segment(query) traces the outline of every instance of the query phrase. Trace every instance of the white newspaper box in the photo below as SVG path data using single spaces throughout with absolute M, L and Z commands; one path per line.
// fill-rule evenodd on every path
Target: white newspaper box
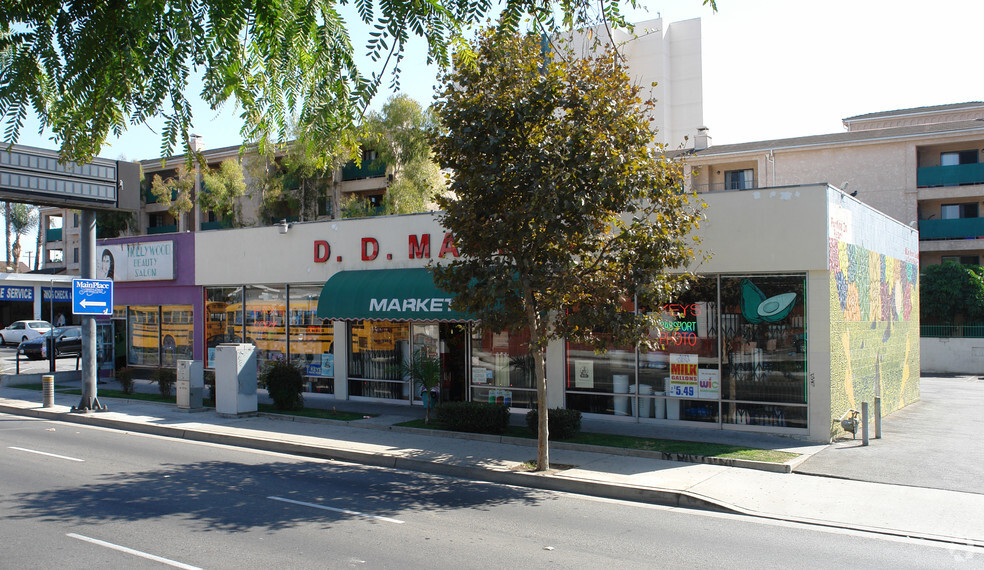
M 257 365 L 256 348 L 253 344 L 225 343 L 218 346 L 215 350 L 215 391 L 216 411 L 219 415 L 233 416 L 251 415 L 257 413 Z
M 177 360 L 177 367 L 176 396 L 177 408 L 185 410 L 201 410 L 203 405 L 203 392 L 204 386 L 203 365 L 200 360 Z

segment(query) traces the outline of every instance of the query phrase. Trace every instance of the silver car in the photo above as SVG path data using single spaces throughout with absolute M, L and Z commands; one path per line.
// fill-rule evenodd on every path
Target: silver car
M 46 333 L 52 328 L 51 324 L 46 321 L 36 320 L 20 320 L 9 325 L 0 331 L 0 346 L 11 344 L 18 344 L 23 341 L 36 338 Z

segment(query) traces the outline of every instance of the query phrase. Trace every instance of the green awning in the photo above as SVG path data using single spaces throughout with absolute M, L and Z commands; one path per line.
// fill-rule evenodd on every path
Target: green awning
M 422 268 L 381 270 L 343 271 L 334 275 L 325 283 L 319 298 L 317 316 L 322 319 L 345 320 L 455 321 L 472 321 L 477 319 L 451 309 L 450 305 L 454 296 L 439 289 L 435 284 L 429 270 Z

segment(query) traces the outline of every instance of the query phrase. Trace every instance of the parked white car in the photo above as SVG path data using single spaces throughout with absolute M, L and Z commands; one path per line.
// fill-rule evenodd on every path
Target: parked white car
M 21 320 L 16 321 L 0 331 L 0 346 L 11 344 L 18 344 L 23 341 L 36 338 L 48 332 L 53 326 L 46 321 L 34 320 Z

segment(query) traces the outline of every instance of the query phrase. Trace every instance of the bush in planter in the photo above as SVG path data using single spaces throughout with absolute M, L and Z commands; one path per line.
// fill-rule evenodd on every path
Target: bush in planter
M 411 381 L 411 389 L 417 391 L 424 401 L 425 409 L 425 425 L 430 423 L 430 409 L 433 405 L 430 399 L 439 393 L 437 389 L 441 380 L 441 364 L 439 359 L 428 355 L 424 349 L 418 349 L 411 354 L 409 360 L 392 367 L 392 371 Z
M 116 381 L 120 383 L 121 391 L 125 394 L 132 394 L 134 390 L 133 375 L 133 370 L 127 367 L 122 367 L 115 370 L 114 372 Z
M 259 379 L 266 388 L 276 408 L 282 410 L 303 409 L 303 400 L 304 380 L 303 371 L 299 366 L 286 359 L 276 359 L 268 362 L 260 375 Z
M 576 410 L 560 408 L 556 408 L 548 411 L 548 423 L 549 439 L 553 440 L 570 439 L 574 437 L 581 429 L 581 419 L 582 415 L 580 411 Z M 526 420 L 527 426 L 534 434 L 538 434 L 538 409 L 532 409 L 527 413 Z
M 506 405 L 478 402 L 449 402 L 440 404 L 436 409 L 438 421 L 442 423 L 448 430 L 476 433 L 499 434 L 504 433 L 509 424 L 509 409 Z
M 172 389 L 176 382 L 176 370 L 167 368 L 158 368 L 154 373 L 152 379 L 156 381 L 158 385 L 159 391 L 163 398 L 169 398 L 172 394 Z

